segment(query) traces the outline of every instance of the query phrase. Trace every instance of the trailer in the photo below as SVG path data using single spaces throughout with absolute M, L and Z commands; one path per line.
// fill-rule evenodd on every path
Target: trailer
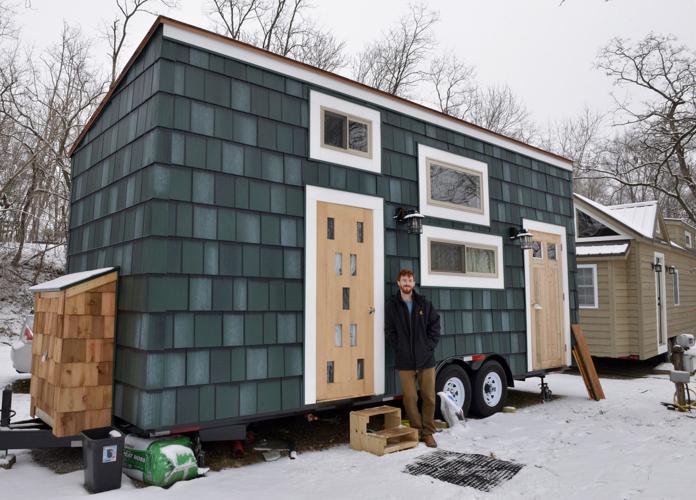
M 437 348 L 437 389 L 451 392 L 460 406 L 484 416 L 499 410 L 514 379 L 542 375 L 571 364 L 570 323 L 576 322 L 572 166 L 569 160 L 348 79 L 172 19 L 159 17 L 72 147 L 72 189 L 68 257 L 69 273 L 109 267 L 119 268 L 112 413 L 118 422 L 148 436 L 193 430 L 210 439 L 240 439 L 250 422 L 333 407 L 387 401 L 400 397 L 392 350 L 384 340 L 384 302 L 396 290 L 395 279 L 401 267 L 413 269 L 419 289 L 441 313 L 442 336 Z

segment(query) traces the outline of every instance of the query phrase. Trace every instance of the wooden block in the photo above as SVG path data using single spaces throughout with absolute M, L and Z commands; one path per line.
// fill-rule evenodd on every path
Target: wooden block
M 50 362 L 49 376 L 49 380 L 54 381 L 55 385 L 63 387 L 88 387 L 104 385 L 111 385 L 113 372 L 113 364 L 108 362 L 98 363 L 60 363 Z
M 103 317 L 96 315 L 69 315 L 64 318 L 63 338 L 96 339 L 103 338 L 104 334 L 103 329 L 104 322 Z

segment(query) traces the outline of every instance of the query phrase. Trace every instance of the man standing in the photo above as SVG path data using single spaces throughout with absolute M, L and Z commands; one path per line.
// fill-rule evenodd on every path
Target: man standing
M 417 428 L 424 443 L 429 447 L 438 447 L 433 435 L 435 431 L 434 419 L 435 407 L 435 368 L 434 349 L 440 339 L 440 316 L 429 301 L 414 291 L 415 282 L 413 271 L 402 268 L 397 278 L 398 292 L 386 303 L 385 322 L 385 334 L 395 349 L 396 368 L 399 372 L 404 404 L 412 428 Z M 422 401 L 422 413 L 419 413 L 417 405 L 418 397 L 416 382 L 420 388 L 420 394 Z

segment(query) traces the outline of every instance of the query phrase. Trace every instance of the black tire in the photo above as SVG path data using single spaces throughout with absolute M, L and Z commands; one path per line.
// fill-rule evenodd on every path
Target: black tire
M 468 414 L 472 401 L 472 396 L 471 383 L 467 372 L 460 366 L 456 364 L 448 364 L 436 375 L 436 393 L 446 390 L 446 384 L 448 389 L 457 400 L 459 396 L 457 387 L 464 392 L 463 403 L 461 407 L 465 416 Z M 436 414 L 438 418 L 442 418 L 440 407 L 439 395 L 436 399 Z
M 500 411 L 506 402 L 507 396 L 507 379 L 504 368 L 496 361 L 492 360 L 485 363 L 475 374 L 472 392 L 472 412 L 480 417 L 487 417 Z

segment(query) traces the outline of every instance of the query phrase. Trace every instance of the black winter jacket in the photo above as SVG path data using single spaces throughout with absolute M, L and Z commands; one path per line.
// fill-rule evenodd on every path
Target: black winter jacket
M 407 305 L 402 299 L 399 291 L 387 301 L 385 313 L 385 334 L 389 343 L 394 347 L 396 366 L 397 370 L 419 370 L 432 367 L 436 364 L 433 352 L 439 340 L 440 334 L 440 318 L 438 313 L 429 301 L 422 296 L 413 291 L 413 308 L 411 317 L 409 318 Z

